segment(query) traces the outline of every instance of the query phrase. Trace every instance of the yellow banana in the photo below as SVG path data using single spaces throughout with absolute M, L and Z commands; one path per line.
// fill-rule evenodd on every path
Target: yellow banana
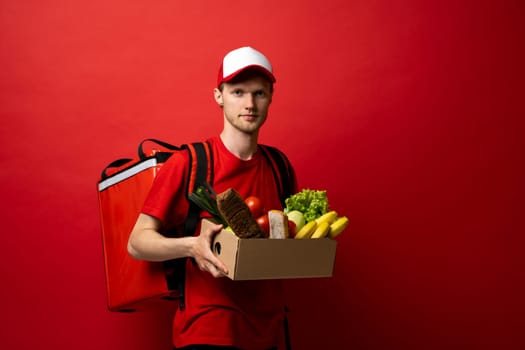
M 314 232 L 311 236 L 312 239 L 318 238 L 322 238 L 327 236 L 329 232 L 330 228 L 330 223 L 329 225 L 328 221 L 323 221 L 319 224 L 318 224 Z
M 311 221 L 306 224 L 296 233 L 295 238 L 298 239 L 309 238 L 315 230 L 317 225 L 316 221 L 314 220 L 315 221 Z
M 349 223 L 349 219 L 345 216 L 338 218 L 330 225 L 330 230 L 329 235 L 331 238 L 335 238 L 337 236 L 347 227 Z
M 332 210 L 324 214 L 316 219 L 314 220 L 316 221 L 318 225 L 323 222 L 328 222 L 328 224 L 330 224 L 334 222 L 338 215 L 337 212 Z

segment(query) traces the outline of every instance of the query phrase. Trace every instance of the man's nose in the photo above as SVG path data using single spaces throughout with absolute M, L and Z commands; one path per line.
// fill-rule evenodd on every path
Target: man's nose
M 255 105 L 255 102 L 254 104 L 255 99 L 254 95 L 250 94 L 246 94 L 245 97 L 246 98 L 245 103 L 245 108 L 250 110 L 254 109 Z

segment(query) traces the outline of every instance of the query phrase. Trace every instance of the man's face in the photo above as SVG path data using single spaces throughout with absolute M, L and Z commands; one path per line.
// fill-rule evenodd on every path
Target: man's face
M 268 111 L 272 98 L 271 83 L 262 77 L 255 76 L 241 82 L 235 83 L 224 83 L 222 92 L 218 89 L 214 89 L 215 100 L 223 109 L 225 118 L 230 125 L 239 131 L 250 134 L 257 132 L 266 120 Z

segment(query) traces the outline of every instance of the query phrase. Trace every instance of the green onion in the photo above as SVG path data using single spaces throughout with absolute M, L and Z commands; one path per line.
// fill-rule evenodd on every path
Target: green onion
M 223 224 L 224 228 L 228 226 L 226 221 L 221 214 L 219 210 L 217 205 L 216 198 L 217 194 L 210 185 L 206 182 L 196 187 L 196 190 L 189 195 L 189 199 L 196 205 L 203 210 L 209 213 L 218 223 Z

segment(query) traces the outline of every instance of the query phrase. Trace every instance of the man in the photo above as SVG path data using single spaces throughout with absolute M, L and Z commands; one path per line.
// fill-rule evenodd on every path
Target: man
M 176 152 L 164 165 L 158 174 L 128 242 L 129 253 L 135 258 L 152 261 L 162 261 L 185 257 L 192 257 L 195 263 L 187 258 L 185 288 L 185 309 L 176 311 L 173 324 L 173 344 L 176 349 L 248 349 L 258 350 L 275 349 L 281 332 L 284 313 L 283 292 L 281 282 L 277 280 L 247 281 L 233 281 L 226 277 L 227 268 L 211 251 L 212 238 L 223 228 L 220 224 L 200 233 L 200 226 L 193 237 L 167 238 L 162 233 L 169 229 L 183 227 L 189 205 L 184 195 L 184 185 L 187 178 L 189 157 L 187 152 Z M 271 166 L 258 149 L 259 130 L 266 121 L 269 107 L 272 101 L 275 79 L 270 62 L 261 52 L 249 47 L 243 47 L 232 51 L 225 56 L 220 67 L 217 85 L 213 92 L 215 100 L 223 112 L 224 126 L 220 136 L 209 139 L 214 157 L 214 188 L 217 193 L 233 187 L 243 198 L 255 196 L 261 199 L 266 210 L 282 208 Z M 293 192 L 298 189 L 293 175 Z

